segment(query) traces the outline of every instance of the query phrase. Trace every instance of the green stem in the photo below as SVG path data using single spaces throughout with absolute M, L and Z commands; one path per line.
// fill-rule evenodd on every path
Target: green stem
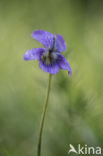
M 43 130 L 45 117 L 48 103 L 49 96 L 51 83 L 51 76 L 53 75 L 49 74 L 48 85 L 46 97 L 44 104 L 44 106 L 41 120 L 40 127 L 39 135 L 38 140 L 37 152 L 37 156 L 40 156 L 41 154 L 41 150 L 42 136 Z

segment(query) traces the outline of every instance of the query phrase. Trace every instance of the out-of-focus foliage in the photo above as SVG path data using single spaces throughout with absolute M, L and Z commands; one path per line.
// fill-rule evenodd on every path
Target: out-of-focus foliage
M 87 144 L 91 146 L 97 145 L 102 147 L 103 143 L 103 68 L 103 0 L 54 0 L 10 0 L 1 0 L 0 3 L 0 156 L 36 156 L 36 149 L 38 132 L 42 109 L 43 107 L 43 102 L 47 85 L 48 74 L 44 73 L 39 68 L 36 61 L 28 61 L 30 62 L 23 61 L 23 55 L 26 50 L 35 47 L 40 47 L 40 44 L 35 41 L 31 38 L 31 34 L 34 29 L 39 29 L 46 30 L 54 34 L 57 33 L 61 34 L 65 38 L 67 49 L 65 53 L 63 53 L 66 57 L 70 64 L 72 69 L 72 76 L 69 78 L 66 71 L 61 71 L 55 76 L 53 78 L 48 110 L 47 112 L 43 137 L 42 156 L 67 156 L 70 143 L 76 146 L 80 144 L 84 145 Z

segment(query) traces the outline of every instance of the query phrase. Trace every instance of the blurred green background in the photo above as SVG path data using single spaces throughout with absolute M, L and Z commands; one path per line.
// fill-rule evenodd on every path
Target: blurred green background
M 63 54 L 67 59 L 72 69 L 72 77 L 68 77 L 67 71 L 60 71 L 57 75 L 53 76 L 51 92 L 48 110 L 46 116 L 45 125 L 43 135 L 42 156 L 68 156 L 69 144 L 73 144 L 76 148 L 78 144 L 92 146 L 99 146 L 103 147 L 103 72 L 103 0 L 26 0 L 0 0 L 0 156 L 36 156 L 36 149 L 38 133 L 46 88 L 47 86 L 48 74 L 43 72 L 38 66 L 37 62 L 31 61 L 27 62 L 23 60 L 23 56 L 26 50 L 35 47 L 43 47 L 31 38 L 32 31 L 36 29 L 46 30 L 54 34 L 57 33 L 62 35 L 66 42 L 67 51 Z

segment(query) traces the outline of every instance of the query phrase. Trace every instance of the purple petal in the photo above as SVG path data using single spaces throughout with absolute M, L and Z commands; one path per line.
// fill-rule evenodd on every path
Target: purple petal
M 71 75 L 71 69 L 68 63 L 64 57 L 65 56 L 63 56 L 60 54 L 58 54 L 58 60 L 57 61 L 60 68 L 61 69 L 68 70 L 68 74 Z
M 45 48 L 50 48 L 48 47 L 52 48 L 53 42 L 53 35 L 51 33 L 41 30 L 36 30 L 32 33 L 32 37 L 36 40 L 40 42 Z
M 45 72 L 47 72 L 54 75 L 55 74 L 59 71 L 59 67 L 57 63 L 55 61 L 55 63 L 51 65 L 46 65 L 42 63 L 44 62 L 40 61 L 39 62 L 39 67 Z
M 31 49 L 26 51 L 26 53 L 24 55 L 24 60 L 28 60 L 26 61 L 31 60 L 40 60 L 40 58 L 41 54 L 46 50 L 43 48 L 33 48 Z
M 56 51 L 60 52 L 65 51 L 66 48 L 65 43 L 65 42 L 62 36 L 58 34 L 55 34 L 55 46 L 54 47 L 55 51 Z

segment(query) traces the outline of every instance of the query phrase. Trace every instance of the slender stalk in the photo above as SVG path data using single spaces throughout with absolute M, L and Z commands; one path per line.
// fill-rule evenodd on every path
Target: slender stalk
M 38 139 L 37 152 L 37 156 L 41 156 L 41 150 L 42 136 L 43 130 L 45 117 L 48 104 L 49 95 L 50 91 L 51 81 L 51 76 L 53 75 L 49 74 L 48 85 L 47 89 L 46 98 L 44 102 L 44 105 L 42 115 L 40 126 L 39 135 Z

